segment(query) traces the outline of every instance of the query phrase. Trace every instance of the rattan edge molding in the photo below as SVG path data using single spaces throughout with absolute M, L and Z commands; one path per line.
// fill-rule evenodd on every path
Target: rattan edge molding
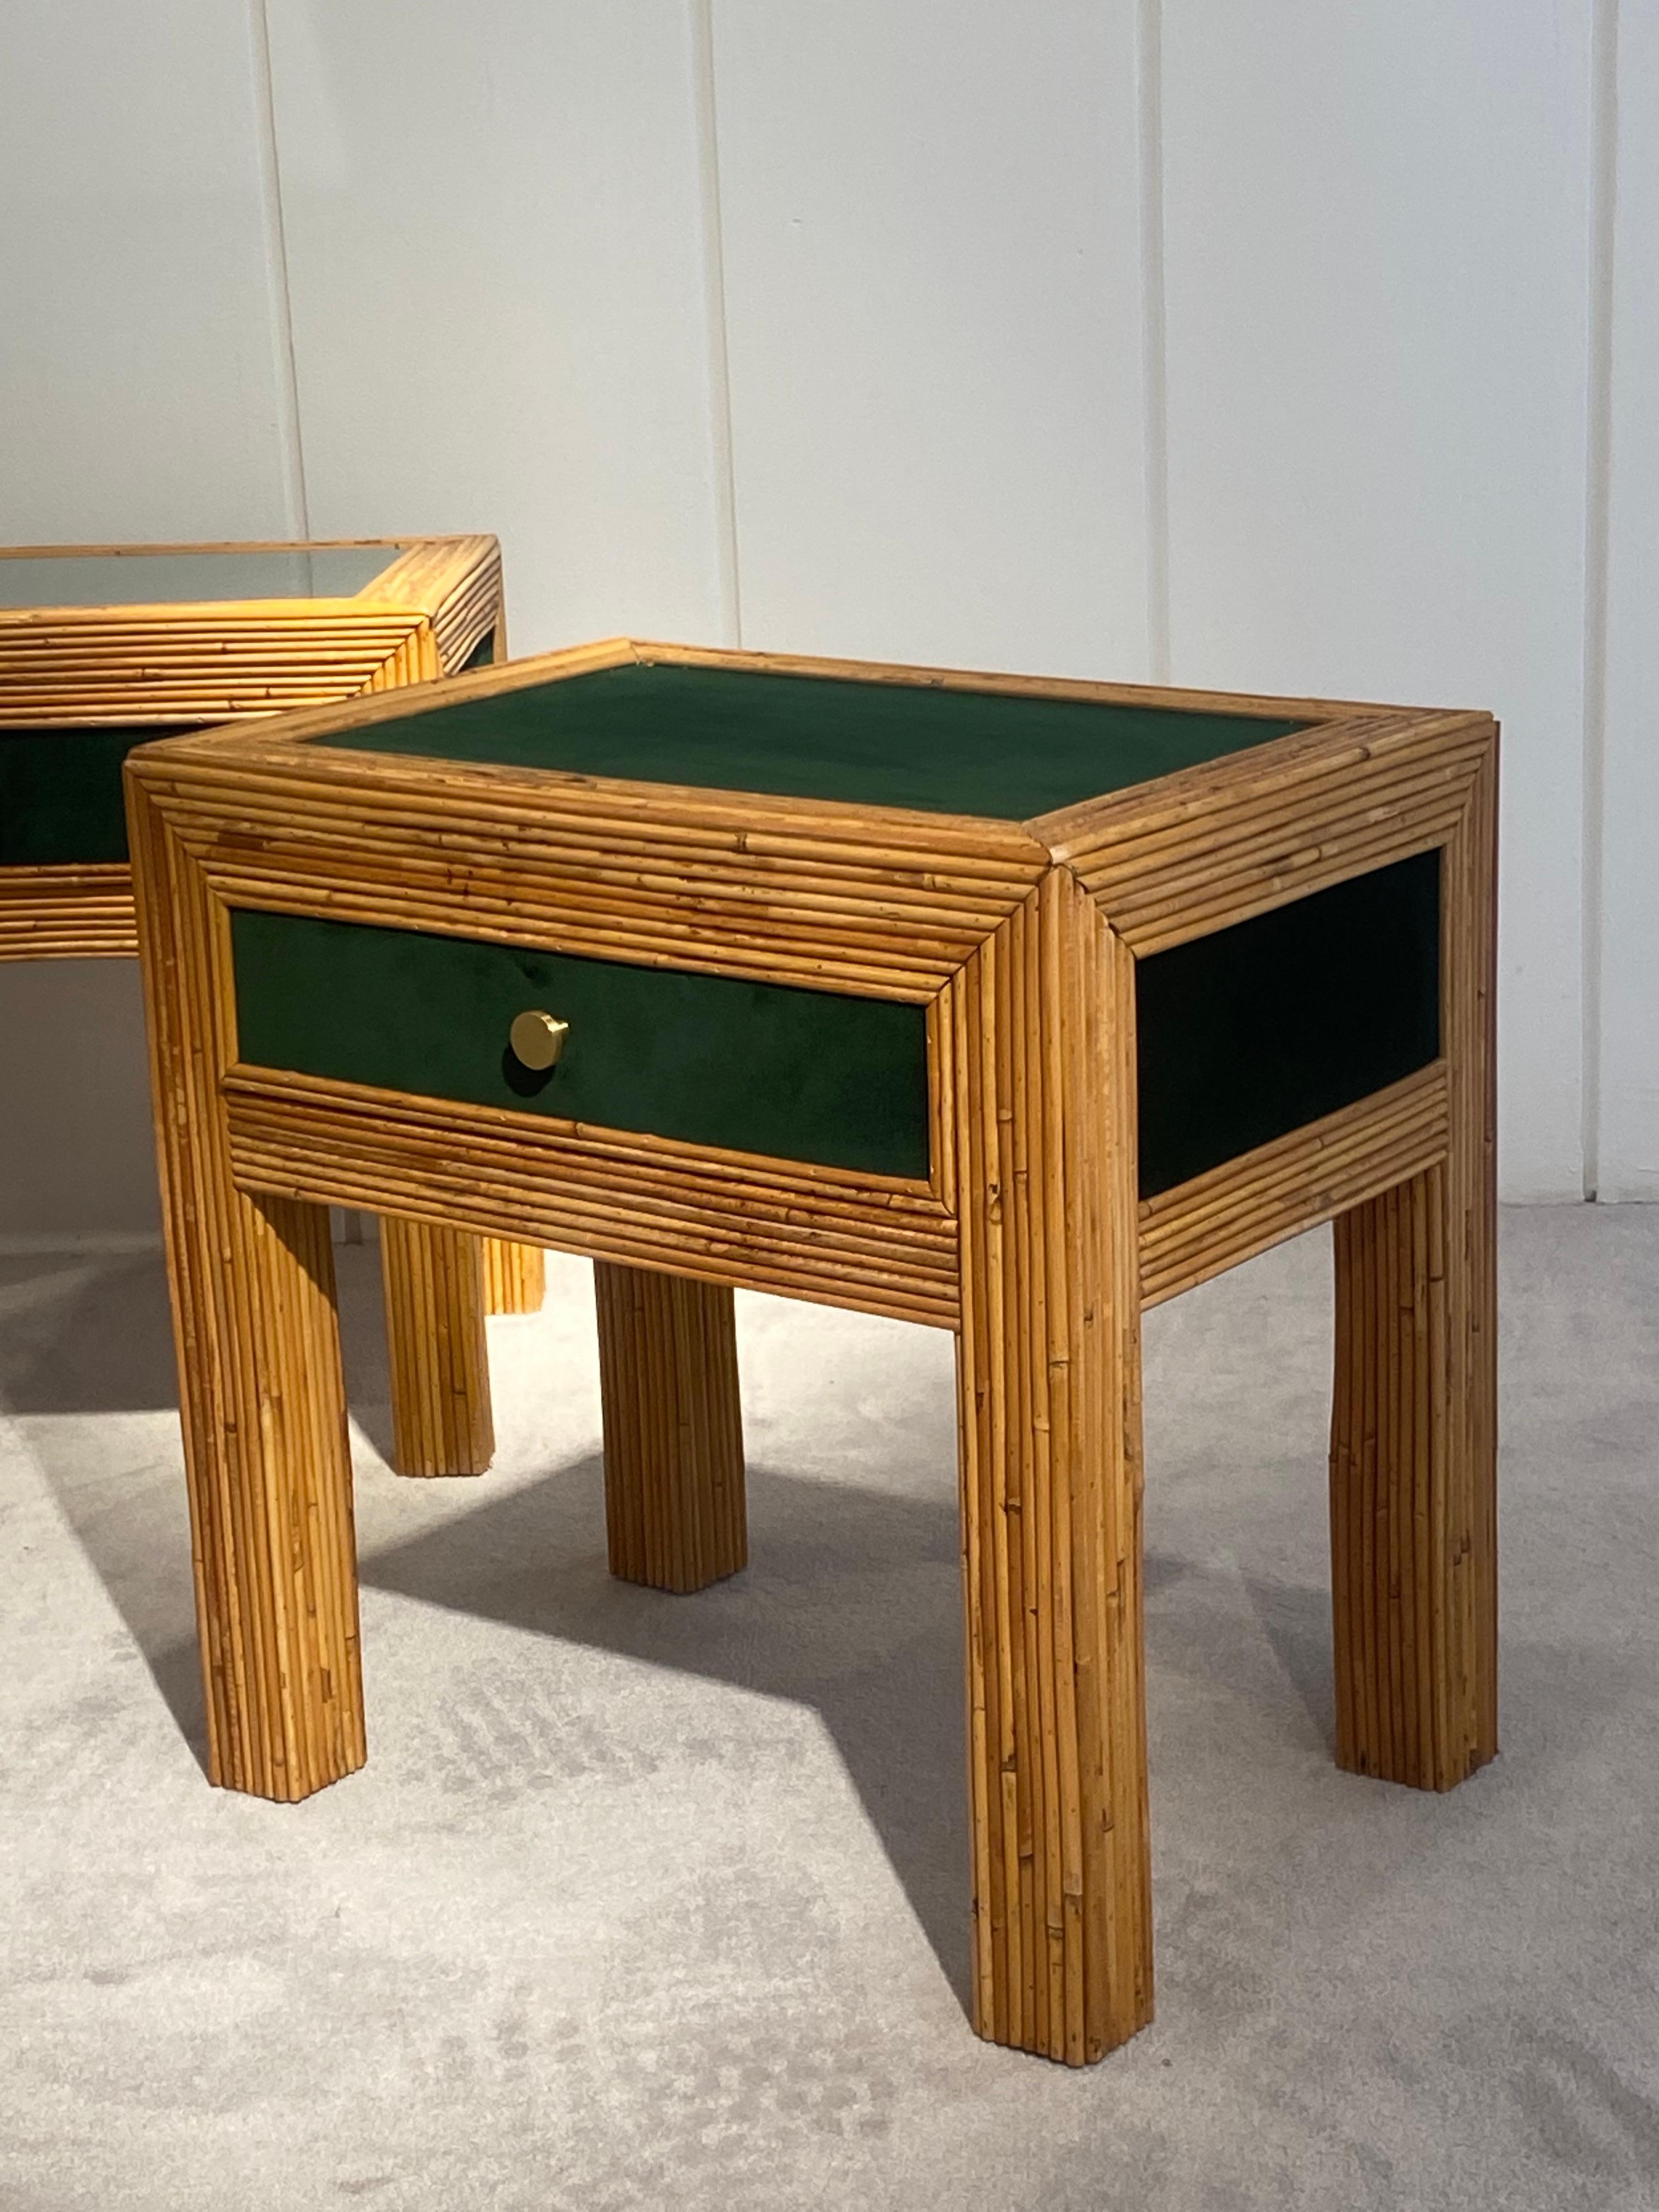
M 335 546 L 406 548 L 355 595 L 0 609 L 0 722 L 22 728 L 96 722 L 225 722 L 330 705 L 365 689 L 411 635 L 428 627 L 438 644 L 432 673 L 460 664 L 499 618 L 501 562 L 495 539 L 475 535 L 422 540 L 386 538 L 156 544 L 121 548 L 73 545 L 0 549 L 0 557 L 100 556 L 248 550 L 304 552 Z
M 459 665 L 492 629 L 502 636 L 501 555 L 494 538 L 478 534 L 417 541 L 382 538 L 0 547 L 1 559 L 408 546 L 354 598 L 56 609 L 0 609 L 0 723 L 19 727 L 82 726 L 99 720 L 127 725 L 215 720 L 208 742 L 222 743 L 228 726 L 267 722 L 296 688 L 308 687 L 321 707 L 358 691 L 372 696 Z M 138 945 L 126 866 L 104 864 L 0 867 L 0 959 L 134 957 Z M 184 635 L 191 641 L 167 660 L 173 689 L 154 685 L 135 705 L 129 673 L 131 653 L 144 656 Z M 114 643 L 120 667 L 89 673 L 84 656 Z M 289 659 L 280 683 L 258 672 L 276 647 Z M 295 641 L 317 647 L 312 655 L 291 653 Z M 217 634 L 217 650 L 196 632 Z

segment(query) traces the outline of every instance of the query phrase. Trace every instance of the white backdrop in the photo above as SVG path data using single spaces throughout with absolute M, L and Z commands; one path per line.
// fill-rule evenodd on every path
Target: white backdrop
M 1501 1026 L 1502 1179 L 1513 1198 L 1659 1195 L 1659 0 L 1048 0 L 1019 9 L 983 0 L 162 0 L 116 12 L 94 0 L 19 0 L 0 17 L 0 537 L 16 540 L 490 528 L 503 538 L 516 652 L 616 632 L 1092 675 L 1490 706 L 1504 722 Z M 0 1236 L 142 1230 L 153 1218 L 132 975 L 66 965 L 0 973 Z

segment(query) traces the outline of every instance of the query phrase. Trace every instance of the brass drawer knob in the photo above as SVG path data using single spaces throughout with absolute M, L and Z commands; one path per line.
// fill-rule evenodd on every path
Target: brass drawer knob
M 539 1072 L 551 1068 L 559 1060 L 569 1025 L 542 1010 L 531 1010 L 520 1013 L 513 1021 L 509 1034 L 510 1048 L 518 1060 L 528 1069 Z

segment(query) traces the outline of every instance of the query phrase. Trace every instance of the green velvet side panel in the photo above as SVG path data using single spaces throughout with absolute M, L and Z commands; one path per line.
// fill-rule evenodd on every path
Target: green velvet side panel
M 1148 1198 L 1384 1088 L 1428 1065 L 1440 1054 L 1440 854 L 1432 849 L 1139 962 L 1136 971 L 1140 1196 Z
M 929 1127 L 925 1011 L 921 1006 L 539 951 L 350 923 L 240 909 L 232 917 L 240 1054 L 245 1062 L 421 1095 L 533 1113 L 787 1159 L 915 1178 L 928 1173 Z M 571 1025 L 560 1063 L 544 1076 L 531 1076 L 507 1049 L 513 1018 L 529 1009 L 543 1009 Z
M 0 866 L 125 863 L 128 856 L 121 765 L 133 746 L 199 726 L 159 726 L 153 725 L 19 730 L 0 728 Z
M 514 765 L 793 797 L 835 799 L 1021 820 L 1277 738 L 1304 725 L 1285 720 L 741 671 L 632 664 L 451 706 L 414 707 L 407 717 L 318 741 L 346 748 Z

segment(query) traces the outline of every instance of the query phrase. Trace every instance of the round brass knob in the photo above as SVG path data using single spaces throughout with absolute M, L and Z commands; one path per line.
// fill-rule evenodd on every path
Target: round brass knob
M 551 1068 L 559 1060 L 568 1025 L 543 1010 L 528 1010 L 516 1016 L 511 1026 L 508 1041 L 514 1055 L 528 1069 L 539 1072 Z

